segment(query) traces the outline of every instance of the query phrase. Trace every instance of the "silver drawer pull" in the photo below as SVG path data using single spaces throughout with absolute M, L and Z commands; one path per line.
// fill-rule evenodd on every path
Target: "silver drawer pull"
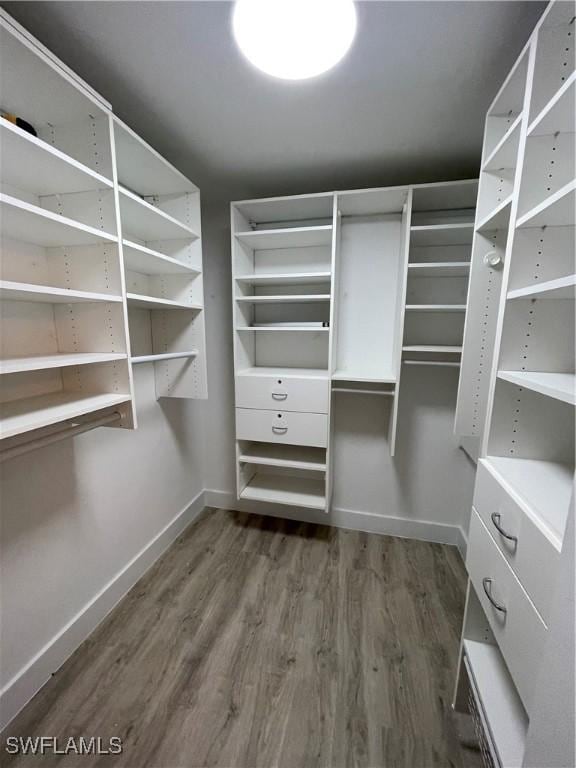
M 491 519 L 494 526 L 497 530 L 501 536 L 517 544 L 518 540 L 517 537 L 506 532 L 501 526 L 500 522 L 501 516 L 499 513 L 493 512 L 491 515 Z
M 492 578 L 486 577 L 482 581 L 482 585 L 487 598 L 493 607 L 498 611 L 504 614 L 508 613 L 507 612 L 507 608 L 504 606 L 496 602 L 491 593 Z
M 286 427 L 272 426 L 272 429 L 273 433 L 278 434 L 284 434 L 288 431 L 288 427 Z
M 284 392 L 272 392 L 271 395 L 274 400 L 283 401 L 287 399 L 288 395 L 288 393 Z

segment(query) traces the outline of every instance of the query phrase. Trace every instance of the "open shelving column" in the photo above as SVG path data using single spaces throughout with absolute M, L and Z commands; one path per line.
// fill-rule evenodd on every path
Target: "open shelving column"
M 327 480 L 329 465 L 327 432 L 329 421 L 329 359 L 332 332 L 333 280 L 334 195 L 324 194 L 233 203 L 231 207 L 232 231 L 232 286 L 237 438 L 236 445 L 238 499 L 326 510 L 329 503 Z
M 2 256 L 0 280 L 3 331 L 0 358 L 1 401 L 0 434 L 5 450 L 33 437 L 42 437 L 86 417 L 118 414 L 113 426 L 134 427 L 133 399 L 123 281 L 118 238 L 118 214 L 110 106 L 19 26 L 4 11 L 0 12 L 3 108 L 32 124 L 37 136 L 0 117 L 0 136 L 2 143 L 1 194 Z
M 132 365 L 149 363 L 154 365 L 157 397 L 206 398 L 207 394 L 200 205 L 200 193 L 197 187 L 164 159 L 132 130 L 114 117 L 114 132 L 118 174 L 120 219 L 132 355 Z

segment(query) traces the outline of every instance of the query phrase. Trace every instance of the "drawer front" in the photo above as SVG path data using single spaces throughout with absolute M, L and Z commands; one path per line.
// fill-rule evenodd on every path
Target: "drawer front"
M 529 714 L 532 699 L 536 675 L 547 630 L 523 588 L 499 550 L 477 512 L 473 508 L 470 530 L 467 560 L 467 567 L 471 581 L 526 709 Z M 505 608 L 506 612 L 497 609 L 491 601 L 489 595 L 495 603 Z
M 546 623 L 549 619 L 549 613 L 554 586 L 559 555 L 558 551 L 531 518 L 516 502 L 487 467 L 483 459 L 479 461 L 474 497 L 474 506 L 504 557 L 513 570 Z M 505 534 L 515 537 L 517 541 L 507 538 Z
M 266 409 L 275 410 L 320 413 L 328 413 L 329 393 L 329 384 L 328 380 L 291 377 L 245 376 L 236 377 L 236 404 L 237 408 Z
M 236 408 L 236 423 L 237 439 L 321 447 L 327 447 L 328 418 L 323 414 L 260 410 Z

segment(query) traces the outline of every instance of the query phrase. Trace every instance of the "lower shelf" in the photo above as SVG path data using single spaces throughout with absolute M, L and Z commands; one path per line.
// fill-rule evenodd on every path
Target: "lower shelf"
M 33 430 L 38 429 L 81 416 L 95 411 L 127 402 L 131 399 L 129 394 L 91 394 L 67 391 L 37 396 L 4 403 L 0 405 L 0 439 L 4 439 Z
M 318 479 L 269 474 L 257 472 L 251 479 L 240 495 L 241 499 L 267 502 L 323 510 L 325 506 L 325 500 L 324 479 Z
M 271 443 L 255 443 L 241 448 L 238 458 L 240 462 L 268 466 L 274 466 L 322 472 L 326 472 L 326 449 L 311 447 L 286 445 Z

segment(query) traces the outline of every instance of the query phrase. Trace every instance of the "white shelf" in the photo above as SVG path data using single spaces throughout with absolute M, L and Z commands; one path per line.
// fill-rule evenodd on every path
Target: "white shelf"
M 325 302 L 330 301 L 330 294 L 308 294 L 304 295 L 288 294 L 283 295 L 268 295 L 240 296 L 236 297 L 236 301 L 242 303 L 258 304 L 273 303 L 298 303 Z
M 198 238 L 198 234 L 190 227 L 174 218 L 157 207 L 149 203 L 123 187 L 119 187 L 119 199 L 122 230 L 125 235 L 133 235 L 144 241 L 156 241 L 178 239 L 194 240 Z
M 295 326 L 262 327 L 243 326 L 239 326 L 235 329 L 242 332 L 246 331 L 255 332 L 289 332 L 293 333 L 306 332 L 319 332 L 321 333 L 330 331 L 329 327 L 317 327 Z
M 0 118 L 0 139 L 2 150 L 1 178 L 3 183 L 32 193 L 38 196 L 72 193 L 101 189 L 111 189 L 113 185 L 112 181 L 92 170 L 45 142 L 4 119 Z
M 325 509 L 325 501 L 324 480 L 262 473 L 257 472 L 240 494 L 240 498 L 279 504 L 317 509 Z
M 163 309 L 190 310 L 199 311 L 203 309 L 202 305 L 185 303 L 172 300 L 132 293 L 127 293 L 127 302 L 129 306 L 137 308 L 150 309 Z
M 542 460 L 489 456 L 479 461 L 485 462 L 490 471 L 497 476 L 510 493 L 530 516 L 556 548 L 560 550 L 574 482 L 574 469 L 568 465 Z
M 289 367 L 291 368 L 273 367 L 263 367 L 252 367 L 238 370 L 235 376 L 253 376 L 291 378 L 304 378 L 323 379 L 328 380 L 329 376 L 328 371 L 324 369 L 301 368 Z
M 409 276 L 416 277 L 468 277 L 470 270 L 470 262 L 431 262 L 429 263 L 408 263 Z
M 466 312 L 466 305 L 452 304 L 430 304 L 428 305 L 406 305 L 406 311 L 429 312 Z
M 526 213 L 517 220 L 516 227 L 574 226 L 575 221 L 576 187 L 576 181 L 573 180 Z
M 127 359 L 127 355 L 118 353 L 55 353 L 50 355 L 42 354 L 32 354 L 0 359 L 0 374 L 6 374 L 41 370 L 71 366 L 94 364 Z
M 418 226 L 411 226 L 410 231 L 410 246 L 416 246 L 459 245 L 467 245 L 472 243 L 474 224 L 471 222 L 461 222 L 457 223 Z
M 477 227 L 478 232 L 492 231 L 496 230 L 507 229 L 511 210 L 512 195 L 511 195 L 497 205 L 495 209 L 482 219 L 479 223 Z
M 547 299 L 575 299 L 576 274 L 563 277 L 544 282 L 537 285 L 530 286 L 509 291 L 507 295 L 507 299 L 514 299 L 531 297 Z
M 534 120 L 528 128 L 528 136 L 552 135 L 558 132 L 563 133 L 574 133 L 575 129 L 574 125 L 576 104 L 576 71 L 571 75 Z
M 336 370 L 331 377 L 333 381 L 340 381 L 362 383 L 396 383 L 396 376 L 391 371 L 374 370 L 367 369 L 363 370 L 352 371 L 344 370 Z
M 576 404 L 576 376 L 572 373 L 567 373 L 520 371 L 498 371 L 498 378 L 511 383 L 573 405 Z
M 461 354 L 462 350 L 462 346 L 436 345 L 407 345 L 402 348 L 403 352 L 426 353 L 438 353 Z
M 295 273 L 280 273 L 276 274 L 272 273 L 254 274 L 242 275 L 235 278 L 237 282 L 252 285 L 279 285 L 320 284 L 331 281 L 331 272 L 309 272 Z
M 117 242 L 117 237 L 63 216 L 53 213 L 35 205 L 30 204 L 8 195 L 0 193 L 0 216 L 2 223 L 2 232 L 4 237 L 46 247 L 82 245 L 103 242 Z
M 495 171 L 504 168 L 515 168 L 517 159 L 519 136 L 519 128 L 522 117 L 520 114 L 514 121 L 488 157 L 482 168 L 484 172 Z M 518 128 L 518 132 L 516 136 L 514 135 Z
M 519 768 L 522 764 L 528 725 L 528 718 L 502 656 L 497 646 L 492 644 L 464 639 L 463 644 L 473 687 L 477 694 L 478 702 L 502 766 Z
M 255 250 L 269 250 L 304 247 L 327 246 L 331 244 L 332 234 L 332 225 L 323 225 L 322 226 L 300 227 L 281 229 L 260 230 L 236 233 L 236 238 L 242 243 Z
M 69 303 L 92 302 L 121 302 L 123 297 L 110 294 L 64 289 L 48 286 L 0 280 L 0 298 L 4 300 L 22 301 L 46 303 Z
M 143 274 L 150 275 L 173 274 L 201 274 L 199 270 L 174 258 L 165 255 L 159 252 L 128 240 L 123 240 L 123 248 L 124 262 L 127 269 Z
M 326 472 L 326 450 L 319 448 L 276 444 L 270 443 L 260 443 L 248 446 L 241 451 L 238 460 L 244 463 L 282 467 L 322 472 Z
M 139 355 L 131 357 L 131 364 L 140 364 L 177 359 L 187 359 L 196 357 L 198 354 L 198 350 L 192 350 L 186 351 Z
M 130 394 L 87 394 L 79 392 L 64 392 L 49 394 L 13 401 L 0 405 L 0 437 L 4 439 L 30 431 L 82 416 L 95 411 L 130 401 Z

